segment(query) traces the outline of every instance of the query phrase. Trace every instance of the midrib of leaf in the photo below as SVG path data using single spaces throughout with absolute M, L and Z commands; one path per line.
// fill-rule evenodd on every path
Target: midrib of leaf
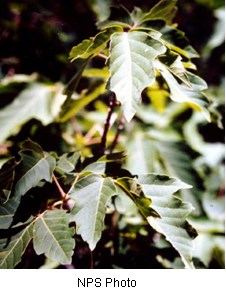
M 48 169 L 49 167 L 49 166 L 47 162 L 46 161 L 47 157 L 44 157 L 40 160 L 32 167 L 20 178 L 16 185 L 16 187 L 20 185 L 20 184 L 23 180 L 24 179 L 28 176 L 29 176 L 30 172 L 31 174 L 33 170 L 34 171 L 36 167 L 39 167 L 37 166 L 43 162 L 43 161 L 47 163 Z M 23 193 L 20 195 L 24 195 Z
M 58 241 L 57 240 L 54 235 L 49 228 L 47 224 L 44 220 L 44 217 L 41 217 L 36 219 L 41 219 L 41 220 L 46 228 L 48 232 L 51 236 L 55 244 L 56 243 L 58 247 L 58 249 L 59 247 L 65 258 L 68 259 L 68 258 L 65 253 L 63 249 L 60 245 Z M 53 217 L 49 218 L 46 218 L 46 220 L 50 219 L 51 220 L 55 219 L 55 220 L 59 218 L 55 217 L 55 218 Z
M 97 221 L 98 209 L 100 205 L 101 201 L 99 200 L 97 206 L 96 204 L 95 219 L 95 225 L 93 227 L 93 238 L 94 240 L 95 233 L 96 229 L 95 231 Z M 103 178 L 100 184 L 100 187 L 98 193 L 98 200 L 99 198 L 100 200 L 102 193 L 103 195 L 102 191 L 104 180 Z
M 124 37 L 125 56 L 128 61 L 129 68 L 128 73 L 129 75 L 130 91 L 132 91 L 132 84 L 133 80 L 132 71 L 132 64 L 131 53 L 129 41 L 128 37 L 126 33 L 123 33 Z M 130 98 L 132 97 L 132 93 L 131 92 L 129 96 Z
M 157 56 L 163 54 L 166 50 L 165 46 L 159 40 L 155 39 L 145 32 L 129 31 L 131 32 L 118 33 L 114 33 L 111 38 L 109 61 L 110 69 L 110 76 L 108 82 L 107 88 L 115 93 L 117 100 L 121 102 L 123 111 L 126 119 L 129 122 L 135 114 L 142 100 L 142 91 L 147 87 L 153 84 L 155 77 L 155 71 L 153 63 Z

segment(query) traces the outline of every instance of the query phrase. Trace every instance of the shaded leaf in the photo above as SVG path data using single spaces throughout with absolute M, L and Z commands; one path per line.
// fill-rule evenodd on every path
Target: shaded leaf
M 100 21 L 105 20 L 108 16 L 110 12 L 110 10 L 111 0 L 104 0 L 106 1 L 98 0 L 94 0 L 90 3 L 92 3 L 92 8 L 96 15 L 98 20 Z
M 143 14 L 137 21 L 137 25 L 141 25 L 146 22 L 152 20 L 161 19 L 167 22 L 167 23 L 171 23 L 171 22 L 175 15 L 177 11 L 177 6 L 176 8 L 177 0 L 161 0 L 147 13 Z
M 14 182 L 15 176 L 15 169 L 18 164 L 15 160 L 15 158 L 11 158 L 11 159 L 4 163 L 0 170 L 0 198 L 2 199 L 2 203 L 5 203 L 9 199 L 13 182 Z M 1 212 L 0 214 L 1 216 Z
M 181 189 L 192 187 L 176 179 L 167 177 L 169 176 L 150 174 L 148 175 L 142 175 L 138 176 L 138 181 L 141 185 L 144 191 L 145 195 L 152 199 L 152 207 L 157 211 L 161 218 L 158 218 L 149 216 L 147 219 L 151 226 L 160 233 L 162 233 L 178 252 L 187 268 L 193 268 L 192 257 L 193 244 L 192 239 L 197 235 L 195 231 L 186 220 L 187 217 L 193 209 L 191 204 L 183 202 L 178 198 L 171 195 Z
M 75 99 L 70 99 L 64 107 L 63 107 L 59 117 L 59 121 L 62 122 L 64 122 L 71 118 L 72 116 L 76 114 L 90 103 L 100 96 L 105 92 L 106 88 L 105 86 L 106 84 L 101 82 L 96 86 L 94 88 L 90 88 L 88 92 L 83 95 L 79 98 Z
M 191 161 L 195 160 L 195 156 L 185 144 L 172 135 L 166 128 L 169 125 L 166 123 L 161 131 L 163 135 L 153 135 L 152 130 L 145 132 L 135 131 L 129 139 L 127 143 L 127 149 L 131 154 L 127 156 L 126 168 L 133 174 L 156 173 L 164 173 L 170 176 L 178 178 L 188 184 L 194 187 L 190 189 L 183 189 L 180 191 L 182 198 L 191 203 L 196 208 L 193 212 L 194 215 L 199 216 L 201 212 L 201 205 L 203 184 Z
M 5 229 L 9 227 L 13 220 L 14 215 L 20 203 L 21 197 L 27 193 L 31 188 L 36 187 L 41 180 L 44 180 L 50 182 L 52 181 L 52 174 L 55 167 L 55 159 L 48 154 L 44 153 L 39 145 L 29 140 L 22 143 L 22 149 L 19 154 L 21 158 L 20 162 L 15 165 L 15 172 L 10 191 L 5 192 L 1 195 L 0 200 L 0 222 L 1 228 Z
M 166 55 L 164 55 L 159 59 L 175 77 L 181 82 L 182 82 L 189 87 L 191 87 L 191 85 L 188 79 L 187 71 L 186 70 L 182 62 L 182 57 L 178 54 L 172 51 L 168 51 Z
M 91 172 L 97 174 L 105 174 L 107 166 L 111 163 L 117 163 L 119 167 L 120 167 L 125 160 L 126 155 L 125 154 L 124 152 L 120 152 L 118 153 L 108 154 L 101 157 L 101 158 L 94 162 L 88 165 L 83 169 L 82 173 L 89 172 Z
M 43 253 L 49 258 L 53 260 L 62 264 L 71 264 L 71 259 L 75 245 L 75 242 L 73 238 L 74 232 L 74 228 L 69 228 L 69 214 L 64 210 L 50 210 L 39 216 L 35 222 L 34 227 L 34 249 L 38 255 Z
M 17 170 L 17 182 L 14 189 L 14 196 L 19 198 L 23 195 L 29 190 L 34 187 L 42 180 L 44 180 L 48 182 L 52 182 L 52 177 L 53 171 L 55 167 L 55 160 L 52 156 L 43 153 L 41 154 L 31 150 L 23 150 L 19 153 L 21 157 L 21 162 Z
M 13 197 L 6 201 L 6 199 L 4 198 L 0 198 L 0 228 L 3 229 L 8 229 L 13 220 L 14 215 L 18 207 L 19 203 L 19 202 L 18 198 L 14 197 Z
M 0 143 L 7 139 L 10 135 L 15 134 L 20 128 L 24 124 L 31 119 L 34 118 L 39 120 L 45 125 L 49 124 L 55 118 L 59 111 L 61 106 L 65 99 L 65 97 L 58 93 L 63 88 L 59 85 L 49 86 L 45 84 L 39 83 L 32 83 L 16 97 L 12 103 L 8 105 L 0 111 L 0 125 L 1 129 L 0 134 Z
M 155 145 L 159 155 L 166 169 L 168 175 L 175 177 L 177 177 L 188 184 L 194 187 L 191 189 L 182 189 L 181 193 L 184 199 L 189 202 L 195 207 L 194 214 L 199 216 L 201 212 L 201 207 L 200 203 L 202 198 L 202 182 L 200 179 L 191 162 L 194 158 L 189 151 L 187 146 L 182 143 L 176 142 L 156 142 Z
M 141 186 L 137 181 L 135 178 L 129 178 L 123 177 L 125 178 L 120 178 L 115 181 L 115 184 L 119 187 L 131 198 L 138 208 L 143 216 L 146 218 L 150 216 L 155 217 L 159 217 L 159 215 L 156 210 L 152 208 L 152 202 L 150 198 L 146 197 L 143 191 Z
M 78 152 L 70 153 L 66 153 L 61 156 L 60 157 L 58 161 L 57 160 L 56 170 L 62 173 L 68 173 L 72 172 L 75 168 L 77 163 L 79 160 L 81 156 L 80 152 L 76 151 Z
M 68 194 L 71 198 L 75 200 L 75 204 L 71 212 L 70 220 L 76 222 L 76 229 L 77 233 L 81 235 L 84 241 L 88 243 L 91 250 L 95 248 L 97 243 L 101 237 L 101 234 L 104 228 L 104 221 L 106 210 L 106 204 L 109 199 L 116 194 L 116 189 L 110 178 L 102 178 L 101 176 L 90 174 L 77 182 L 72 190 Z
M 129 155 L 128 156 L 126 163 L 126 167 L 132 174 L 136 175 L 153 172 L 162 172 L 162 170 L 159 165 L 160 164 L 159 159 L 159 155 L 156 148 L 155 143 L 142 132 L 138 131 L 134 133 L 128 141 L 127 148 L 128 152 L 133 153 Z
M 21 258 L 25 250 L 32 238 L 33 234 L 33 223 L 32 223 L 28 225 L 22 230 L 16 234 L 10 237 L 10 242 L 8 243 L 9 239 L 7 238 L 0 239 L 0 269 L 13 269 L 21 260 Z
M 165 45 L 170 49 L 189 59 L 191 58 L 195 58 L 199 57 L 199 55 L 195 49 L 191 46 L 189 40 L 185 37 L 185 33 L 175 28 L 168 26 L 164 26 L 161 30 L 162 35 L 161 38 Z
M 117 5 L 119 6 L 112 6 L 110 9 L 110 13 L 109 17 L 105 20 L 101 22 L 98 23 L 97 26 L 100 29 L 106 28 L 114 26 L 120 26 L 124 28 L 129 28 L 132 23 L 132 22 L 129 11 L 124 7 L 121 5 Z
M 65 109 L 67 107 L 71 100 L 71 98 L 79 83 L 83 73 L 89 61 L 89 59 L 77 59 L 76 62 L 77 70 L 72 78 L 65 88 L 63 93 L 67 95 L 67 98 L 65 102 L 63 103 L 62 108 L 63 109 Z
M 136 112 L 141 101 L 141 94 L 143 90 L 154 82 L 155 78 L 155 73 L 153 63 L 154 59 L 159 55 L 164 53 L 166 49 L 161 42 L 154 39 L 144 32 L 138 32 L 134 31 L 132 32 L 116 33 L 111 37 L 110 56 L 109 60 L 110 66 L 110 75 L 108 87 L 111 91 L 115 92 L 117 100 L 121 102 L 126 120 L 130 121 Z

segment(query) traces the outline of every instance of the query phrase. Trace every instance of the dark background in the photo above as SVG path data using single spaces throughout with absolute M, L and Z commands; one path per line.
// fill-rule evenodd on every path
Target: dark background
M 37 72 L 51 81 L 57 81 L 59 80 L 67 82 L 73 72 L 73 65 L 69 64 L 68 59 L 68 54 L 72 46 L 80 42 L 84 39 L 96 34 L 96 23 L 97 19 L 88 0 L 41 0 L 37 1 L 31 0 L 20 1 L 6 0 L 1 0 L 0 7 L 0 76 L 13 73 L 23 73 L 30 74 L 33 72 Z M 216 19 L 214 15 L 214 8 L 225 2 L 221 1 L 198 1 L 178 0 L 178 12 L 175 20 L 181 30 L 185 32 L 194 48 L 200 53 L 213 32 Z M 213 51 L 207 61 L 203 61 L 199 59 L 194 63 L 198 64 L 200 75 L 206 80 L 208 84 L 218 84 L 224 71 L 224 61 L 221 60 L 224 53 L 224 45 L 222 44 Z M 147 10 L 159 1 L 123 0 L 115 0 L 111 3 L 115 5 L 122 4 L 131 11 L 135 5 Z

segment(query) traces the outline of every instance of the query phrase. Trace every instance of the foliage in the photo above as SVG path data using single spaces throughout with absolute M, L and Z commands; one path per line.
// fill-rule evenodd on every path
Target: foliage
M 43 78 L 40 74 L 3 76 L 0 85 L 3 99 L 9 99 L 1 104 L 0 119 L 0 152 L 1 156 L 0 187 L 0 268 L 23 267 L 24 259 L 37 258 L 37 264 L 30 267 L 99 267 L 195 268 L 224 267 L 224 238 L 223 163 L 224 148 L 222 140 L 210 142 L 205 140 L 209 125 L 222 134 L 222 103 L 217 96 L 213 86 L 207 87 L 205 80 L 200 77 L 193 59 L 200 57 L 185 35 L 173 22 L 177 12 L 177 1 L 162 0 L 151 7 L 128 9 L 121 5 L 110 7 L 110 1 L 97 1 L 86 1 L 98 18 L 96 34 L 81 39 L 69 52 L 69 58 L 75 70 L 68 85 L 61 78 L 56 82 Z M 147 262 L 133 265 L 130 255 L 139 250 L 149 258 Z M 211 36 L 208 49 L 215 49 L 217 44 Z M 108 18 L 101 10 L 102 5 L 110 12 Z M 204 58 L 208 59 L 207 48 L 203 47 Z M 121 261 L 127 256 L 128 264 Z M 14 10 L 19 11 L 19 6 L 14 6 Z M 220 32 L 212 30 L 215 35 Z

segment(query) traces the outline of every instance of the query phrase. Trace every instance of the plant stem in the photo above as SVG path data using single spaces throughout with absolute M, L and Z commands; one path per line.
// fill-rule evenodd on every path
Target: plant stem
M 64 192 L 64 191 L 55 175 L 53 173 L 53 179 L 57 187 L 62 199 L 63 203 L 63 208 L 69 209 L 67 202 L 68 202 L 69 198 L 68 194 Z
M 107 56 L 101 53 L 98 53 L 96 56 L 101 58 L 105 60 L 109 59 L 108 58 Z
M 123 114 L 120 121 L 120 122 L 118 126 L 116 134 L 114 139 L 110 148 L 110 151 L 111 155 L 116 146 L 117 145 L 120 133 L 124 130 L 125 122 L 125 118 Z
M 110 123 L 111 117 L 113 113 L 115 105 L 116 105 L 116 102 L 115 95 L 113 94 L 110 95 L 109 103 L 108 114 L 104 125 L 104 129 L 101 141 L 101 154 L 104 155 L 106 149 L 107 135 L 108 131 L 110 127 Z

